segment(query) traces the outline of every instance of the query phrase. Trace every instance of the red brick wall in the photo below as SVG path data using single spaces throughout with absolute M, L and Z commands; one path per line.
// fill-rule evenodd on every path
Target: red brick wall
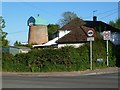
M 29 30 L 28 43 L 31 44 L 40 44 L 48 42 L 48 35 L 47 26 L 45 25 L 39 25 L 37 26 L 31 26 L 30 25 Z

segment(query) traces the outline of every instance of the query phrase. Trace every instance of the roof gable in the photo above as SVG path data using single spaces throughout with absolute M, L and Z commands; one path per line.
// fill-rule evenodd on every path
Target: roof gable
M 85 24 L 84 21 L 80 20 L 82 19 L 77 18 L 75 19 L 74 19 L 69 23 L 62 27 L 61 30 L 70 30 L 72 31 L 61 38 L 56 41 L 58 43 L 74 43 L 87 42 L 87 36 L 88 38 L 87 33 L 91 28 L 84 26 L 83 25 Z M 94 31 L 96 33 L 94 34 L 95 40 L 102 38 L 100 37 L 102 36 L 98 33 Z
M 73 43 L 82 42 L 86 42 L 87 38 L 87 36 L 85 32 L 84 33 L 83 28 L 80 27 L 79 30 L 72 31 L 58 40 L 57 43 Z
M 82 27 L 85 23 L 82 19 L 78 18 L 76 18 L 72 20 L 67 24 L 65 25 L 59 30 L 76 30 L 80 28 L 81 25 Z
M 56 41 L 56 43 L 83 43 L 87 42 L 87 36 L 88 38 L 87 33 L 91 28 L 86 27 L 84 26 L 80 26 L 79 29 L 75 30 L 70 30 L 72 31 L 61 38 Z M 100 34 L 99 33 L 94 31 L 96 33 L 94 34 L 95 40 L 101 39 L 102 38 Z

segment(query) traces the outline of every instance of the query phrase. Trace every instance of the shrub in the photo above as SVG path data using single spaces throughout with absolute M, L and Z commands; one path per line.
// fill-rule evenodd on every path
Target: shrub
M 18 72 L 23 71 L 30 71 L 28 67 L 23 64 L 25 63 L 21 62 L 19 63 L 15 61 L 19 60 L 18 61 L 21 59 L 22 61 L 23 57 L 22 59 L 23 55 L 19 54 L 22 56 L 17 58 L 15 57 L 11 54 L 7 53 L 3 53 L 2 56 L 2 70 L 5 71 L 14 71 L 16 72 L 20 71 Z
M 18 53 L 20 54 L 16 54 L 14 57 L 14 63 L 19 63 L 17 64 L 21 63 L 27 66 L 28 64 L 28 54 L 22 53 Z
M 10 54 L 3 53 L 3 69 L 7 71 L 19 71 L 25 72 L 23 71 L 36 72 L 45 72 L 62 71 L 76 71 L 90 69 L 90 57 L 89 52 L 90 46 L 89 48 L 89 43 L 87 43 L 82 46 L 78 48 L 75 48 L 71 46 L 67 46 L 59 49 L 47 48 L 42 49 L 38 50 L 36 49 L 32 49 L 29 53 L 25 54 L 18 54 L 14 56 L 13 56 Z M 106 46 L 105 41 L 96 41 L 94 42 L 93 43 L 93 69 L 98 68 L 108 67 L 106 65 Z M 112 67 L 116 66 L 116 56 L 114 52 L 113 51 L 114 49 L 112 44 L 110 42 L 109 44 L 109 65 Z M 97 62 L 95 61 L 99 58 L 101 58 L 105 60 L 102 62 Z

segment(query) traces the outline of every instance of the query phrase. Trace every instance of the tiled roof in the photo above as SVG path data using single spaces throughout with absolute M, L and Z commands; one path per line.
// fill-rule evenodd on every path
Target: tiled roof
M 77 30 L 81 27 L 79 26 L 83 26 L 85 23 L 82 19 L 78 18 L 73 19 L 71 22 L 70 22 L 62 27 L 60 30 Z
M 55 42 L 60 43 L 78 43 L 87 42 L 87 32 L 88 32 L 90 28 L 89 28 L 85 26 L 82 26 L 85 24 L 84 21 L 80 20 L 82 19 L 77 18 L 73 20 L 69 23 L 61 28 L 60 30 L 71 30 L 71 32 L 59 39 L 57 39 L 59 40 Z M 100 38 L 100 33 L 98 36 L 98 33 L 95 33 L 94 38 L 95 36 L 95 40 Z
M 87 38 L 87 36 L 85 32 L 84 32 L 82 27 L 80 27 L 79 30 L 77 30 L 73 31 L 73 30 L 68 34 L 64 36 L 57 41 L 57 43 L 73 43 L 82 42 L 86 42 Z M 86 28 L 86 30 L 87 30 L 87 29 Z

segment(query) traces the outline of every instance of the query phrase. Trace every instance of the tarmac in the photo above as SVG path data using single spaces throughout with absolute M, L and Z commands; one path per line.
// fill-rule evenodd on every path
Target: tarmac
M 118 67 L 109 67 L 107 68 L 99 69 L 91 70 L 79 71 L 65 72 L 2 72 L 2 74 L 0 76 L 2 75 L 3 76 L 74 76 L 89 75 L 103 74 L 112 73 L 118 73 L 120 71 Z

